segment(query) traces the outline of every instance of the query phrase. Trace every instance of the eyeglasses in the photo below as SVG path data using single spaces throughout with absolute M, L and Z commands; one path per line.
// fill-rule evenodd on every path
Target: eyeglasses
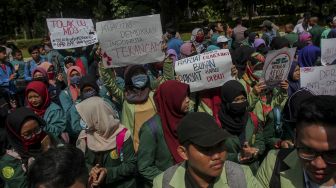
M 31 132 L 27 135 L 22 135 L 22 138 L 25 140 L 30 140 L 35 137 L 37 136 L 35 135 L 38 135 L 42 133 L 42 129 L 43 128 L 39 127 L 37 128 Z
M 298 154 L 300 158 L 306 160 L 311 161 L 315 160 L 318 156 L 321 156 L 326 163 L 332 164 L 336 164 L 336 150 L 332 150 L 328 151 L 318 152 L 308 148 L 302 147 L 297 147 Z

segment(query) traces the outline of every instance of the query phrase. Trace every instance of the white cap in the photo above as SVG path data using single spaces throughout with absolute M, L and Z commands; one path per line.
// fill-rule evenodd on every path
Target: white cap
M 219 36 L 217 39 L 217 43 L 223 43 L 228 42 L 228 39 L 224 36 Z

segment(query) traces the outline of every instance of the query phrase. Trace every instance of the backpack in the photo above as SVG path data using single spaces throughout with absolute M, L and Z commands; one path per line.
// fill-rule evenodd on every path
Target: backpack
M 280 149 L 278 153 L 276 158 L 275 165 L 273 169 L 273 172 L 270 181 L 269 187 L 274 188 L 281 188 L 280 176 L 280 172 L 284 171 L 288 169 L 288 166 L 282 161 L 295 149 Z
M 247 183 L 246 181 L 244 172 L 242 168 L 239 164 L 229 161 L 225 161 L 225 169 L 227 180 L 228 183 L 230 188 L 245 188 L 247 187 Z M 169 168 L 164 172 L 163 177 L 162 184 L 162 188 L 171 188 L 171 186 L 169 184 L 176 171 L 180 165 L 181 164 L 178 164 L 174 166 Z

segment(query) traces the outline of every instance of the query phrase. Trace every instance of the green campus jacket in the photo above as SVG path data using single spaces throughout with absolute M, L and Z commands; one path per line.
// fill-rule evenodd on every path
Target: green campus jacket
M 185 188 L 185 173 L 186 171 L 185 162 L 181 164 L 180 164 L 178 168 L 176 170 L 168 184 L 163 185 L 162 186 L 163 182 L 164 173 L 162 173 L 154 179 L 153 184 L 153 188 L 162 188 L 166 187 L 175 188 Z M 247 188 L 259 188 L 261 187 L 258 181 L 256 180 L 248 166 L 240 165 L 243 170 L 245 176 L 245 180 L 247 184 Z M 224 166 L 221 175 L 217 179 L 213 187 L 214 188 L 229 188 L 227 176 L 226 171 Z M 241 178 L 243 177 L 238 177 Z
M 136 156 L 134 152 L 133 143 L 132 139 L 130 138 L 124 142 L 122 149 L 122 157 L 117 152 L 116 148 L 108 151 L 100 152 L 101 156 L 101 166 L 107 169 L 107 175 L 104 183 L 99 187 L 102 188 L 136 188 L 136 182 L 135 178 L 136 170 Z M 90 173 L 91 168 L 95 166 L 95 159 L 98 153 L 95 153 L 87 148 L 85 154 L 86 163 Z
M 285 157 L 283 161 L 288 167 L 289 168 L 283 169 L 280 173 L 280 179 L 281 187 L 284 188 L 303 188 L 305 187 L 304 183 L 304 179 L 303 168 L 300 161 L 296 150 L 295 150 Z M 269 188 L 269 186 L 273 172 L 277 155 L 279 150 L 274 150 L 270 151 L 258 170 L 256 177 L 262 186 L 261 187 L 265 188 Z
M 54 137 L 58 137 L 65 131 L 66 127 L 66 119 L 63 111 L 61 107 L 56 104 L 52 102 L 48 108 L 47 109 L 43 117 L 43 118 L 46 122 L 46 127 L 44 127 L 44 130 L 49 133 L 51 133 Z
M 15 158 L 7 154 L 4 154 L 0 159 L 0 168 L 1 172 L 0 176 L 5 185 L 4 188 L 27 188 L 28 184 L 26 178 L 26 172 L 23 170 L 21 160 Z
M 161 121 L 159 115 L 155 114 L 151 119 L 144 123 L 140 130 L 139 135 L 139 146 L 137 154 L 137 164 L 139 173 L 145 181 L 145 187 L 151 188 L 152 186 L 153 179 L 168 168 L 174 165 L 173 159 L 170 153 L 163 134 L 162 126 Z
M 248 95 L 247 98 L 249 103 L 249 107 L 248 110 L 252 112 L 256 115 L 257 115 L 259 121 L 263 123 L 265 123 L 267 114 L 263 114 L 263 110 L 262 105 L 265 104 L 266 104 L 260 97 L 255 95 L 252 87 L 248 86 L 244 79 L 239 79 L 240 83 L 244 86 L 245 90 L 246 91 Z M 272 93 L 273 95 L 271 103 L 267 105 L 271 105 L 272 107 L 276 106 L 280 106 L 282 110 L 288 98 L 288 94 L 280 89 L 273 88 Z
M 265 150 L 265 144 L 263 136 L 262 131 L 261 129 L 255 127 L 251 119 L 249 117 L 245 130 L 245 139 L 249 144 L 252 147 L 258 148 L 259 150 L 257 158 L 253 159 L 250 163 L 244 165 L 248 165 L 251 169 L 254 174 L 255 174 L 259 166 L 260 160 L 259 162 L 260 156 L 262 156 Z M 227 148 L 228 154 L 228 158 L 226 159 L 234 162 L 239 163 L 238 159 L 238 155 L 242 149 L 241 143 L 239 137 L 237 136 L 232 136 L 225 141 L 225 144 Z

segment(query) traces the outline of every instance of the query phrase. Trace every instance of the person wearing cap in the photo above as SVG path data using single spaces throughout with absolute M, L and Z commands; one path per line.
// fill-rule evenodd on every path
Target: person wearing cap
M 336 125 L 335 121 L 336 113 L 336 97 L 325 95 L 323 96 L 313 96 L 302 102 L 299 106 L 296 121 L 295 147 L 292 149 L 288 149 L 274 150 L 270 151 L 260 167 L 256 176 L 263 188 L 321 188 L 332 188 L 336 187 L 336 138 L 334 134 L 336 130 Z
M 178 55 L 180 52 L 180 48 L 183 43 L 184 42 L 180 39 L 176 38 L 176 30 L 171 28 L 168 28 L 167 31 L 167 35 L 166 35 L 168 39 L 167 46 L 167 50 L 171 49 L 175 50 Z
M 271 21 L 267 20 L 266 20 L 259 26 L 262 28 L 263 32 L 263 34 L 261 38 L 265 40 L 266 46 L 269 46 L 272 41 L 274 37 L 280 36 L 280 35 L 275 25 Z
M 217 46 L 221 49 L 228 49 L 229 46 L 228 45 L 229 40 L 224 36 L 219 36 L 217 39 Z
M 241 188 L 250 187 L 260 187 L 259 183 L 253 176 L 251 171 L 248 167 L 239 165 L 235 163 L 226 160 L 227 154 L 227 150 L 225 146 L 225 142 L 231 135 L 223 129 L 219 128 L 214 118 L 207 113 L 197 112 L 193 112 L 185 116 L 178 125 L 177 131 L 179 146 L 176 148 L 178 153 L 185 161 L 170 168 L 156 177 L 153 182 L 153 188 L 171 187 L 174 188 L 188 188 L 205 187 L 222 188 L 237 187 Z

